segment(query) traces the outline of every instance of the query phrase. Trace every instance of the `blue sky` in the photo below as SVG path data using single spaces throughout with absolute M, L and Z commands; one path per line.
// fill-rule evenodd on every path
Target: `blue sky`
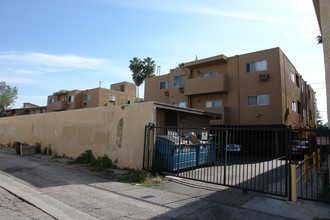
M 2 0 L 0 4 L 0 79 L 10 85 L 18 87 L 19 97 L 13 107 L 20 108 L 25 101 L 41 105 L 47 105 L 47 96 L 62 89 L 72 90 L 77 89 L 83 90 L 98 87 L 101 80 L 103 88 L 109 88 L 110 84 L 122 81 L 132 82 L 131 75 L 128 67 L 130 59 L 135 56 L 142 58 L 151 56 L 161 68 L 161 74 L 166 74 L 180 62 L 194 61 L 196 54 L 199 59 L 222 54 L 229 56 L 277 47 L 281 48 L 295 66 L 298 71 L 317 93 L 318 108 L 326 119 L 326 105 L 323 48 L 317 44 L 315 37 L 320 34 L 312 0 L 253 0 L 233 0 L 229 1 L 201 0 L 190 1 L 185 0 L 30 0 Z M 139 95 L 143 97 L 143 86 L 141 86 Z

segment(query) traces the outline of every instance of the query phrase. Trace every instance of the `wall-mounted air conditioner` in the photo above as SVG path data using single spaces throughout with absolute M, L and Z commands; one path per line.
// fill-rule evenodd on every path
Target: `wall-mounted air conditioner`
M 265 80 L 269 79 L 269 74 L 259 74 L 259 80 Z
M 180 93 L 184 93 L 184 87 L 180 87 L 179 90 Z
M 169 96 L 169 91 L 166 91 L 164 92 L 165 96 Z

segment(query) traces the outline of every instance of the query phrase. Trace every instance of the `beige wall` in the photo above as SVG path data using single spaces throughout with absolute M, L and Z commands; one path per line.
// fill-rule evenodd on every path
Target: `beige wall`
M 322 35 L 323 45 L 324 54 L 325 72 L 326 76 L 325 77 L 326 81 L 327 95 L 327 105 L 328 123 L 330 120 L 330 68 L 330 23 L 329 25 L 330 17 L 330 1 L 328 0 L 313 0 L 315 9 L 317 16 Z
M 12 143 L 16 141 L 25 142 L 29 144 L 41 143 L 42 147 L 51 145 L 53 152 L 60 156 L 64 154 L 69 157 L 76 157 L 88 149 L 92 150 L 95 156 L 100 156 L 107 154 L 113 161 L 117 161 L 118 167 L 125 167 L 141 169 L 143 160 L 144 128 L 146 124 L 153 121 L 153 103 L 142 103 L 138 104 L 120 106 L 85 109 L 69 111 L 47 113 L 43 114 L 12 117 L 4 118 L 0 118 L 0 144 Z

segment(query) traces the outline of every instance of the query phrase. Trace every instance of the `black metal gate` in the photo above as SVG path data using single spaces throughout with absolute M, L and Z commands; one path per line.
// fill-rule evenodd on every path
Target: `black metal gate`
M 144 169 L 164 174 L 171 175 L 228 186 L 249 190 L 289 197 L 291 192 L 290 177 L 290 164 L 293 163 L 299 164 L 304 153 L 310 153 L 312 149 L 317 147 L 317 139 L 315 133 L 310 130 L 289 129 L 285 127 L 255 127 L 229 126 L 199 127 L 185 127 L 155 126 L 151 124 L 145 127 L 145 145 L 143 165 Z M 298 194 L 298 198 L 302 198 L 315 199 L 307 197 L 301 189 L 301 194 Z M 328 144 L 323 150 L 323 156 L 328 152 Z M 299 146 L 304 144 L 307 146 Z

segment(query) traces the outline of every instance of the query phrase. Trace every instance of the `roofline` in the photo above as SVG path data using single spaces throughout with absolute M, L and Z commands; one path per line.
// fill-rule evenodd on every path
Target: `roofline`
M 144 102 L 147 103 L 151 103 L 155 106 L 159 108 L 171 110 L 174 110 L 182 112 L 190 113 L 195 114 L 208 116 L 213 117 L 221 117 L 221 114 L 218 114 L 209 112 L 202 110 L 190 108 L 187 108 L 176 106 L 169 104 L 159 102 L 151 101 L 149 102 Z

